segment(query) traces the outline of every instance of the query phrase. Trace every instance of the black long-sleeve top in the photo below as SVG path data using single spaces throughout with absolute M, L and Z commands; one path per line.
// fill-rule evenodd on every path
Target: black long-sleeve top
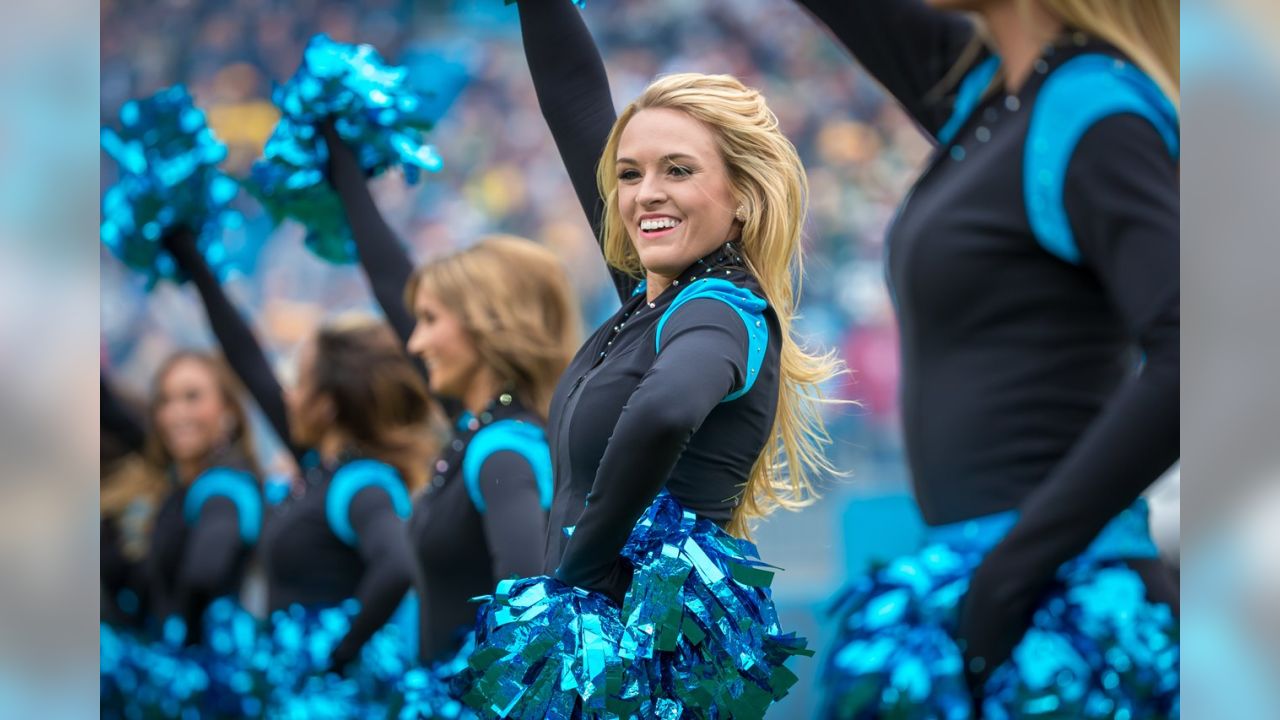
M 885 87 L 939 147 L 905 202 L 887 236 L 887 273 L 901 327 L 903 432 L 915 492 L 927 523 L 941 524 L 1016 508 L 1021 519 L 973 577 L 966 623 L 972 652 L 998 664 L 1018 637 L 990 627 L 1028 621 L 1037 594 L 1063 562 L 1082 551 L 1104 526 L 1176 460 L 1179 452 L 1179 206 L 1177 162 L 1154 124 L 1134 113 L 1113 114 L 1096 122 L 1079 140 L 1067 166 L 1062 199 L 1079 254 L 1079 263 L 1066 262 L 1040 245 L 1028 219 L 1023 174 L 1030 119 L 1045 82 L 1064 62 L 1090 52 L 1122 58 L 1116 49 L 1078 33 L 1067 33 L 1047 49 L 1020 90 L 988 92 L 962 123 L 943 131 L 955 109 L 956 92 L 934 92 L 974 35 L 965 17 L 932 9 L 919 0 L 801 0 Z
M 305 473 L 308 501 L 285 502 L 266 517 L 263 539 L 270 602 L 275 609 L 293 602 L 308 604 L 335 603 L 354 596 L 361 605 L 349 631 L 333 653 L 332 666 L 340 667 L 353 659 L 368 638 L 390 618 L 412 582 L 412 564 L 403 523 L 386 491 L 377 488 L 363 490 L 351 499 L 350 516 L 356 536 L 356 550 L 341 541 L 328 526 L 324 501 L 327 479 L 337 468 L 321 469 L 322 479 L 315 479 L 315 470 Z M 303 449 L 289 442 L 289 428 L 282 391 L 252 331 L 223 292 L 221 286 L 196 247 L 190 231 L 175 233 L 166 239 L 166 246 L 200 292 L 211 325 L 229 362 L 293 454 L 301 469 L 309 466 Z M 301 567 L 321 568 L 324 581 L 293 583 L 290 570 Z
M 408 530 L 420 581 L 419 653 L 425 664 L 441 660 L 456 652 L 466 631 L 474 625 L 475 606 L 470 599 L 491 592 L 497 581 L 508 577 L 536 575 L 541 569 L 541 549 L 546 530 L 546 509 L 535 469 L 536 457 L 545 454 L 544 422 L 509 395 L 505 405 L 496 399 L 480 419 L 465 418 L 457 399 L 435 397 L 456 426 L 447 448 L 432 462 L 433 478 L 415 502 Z M 404 291 L 413 269 L 410 257 L 377 208 L 355 153 L 338 135 L 330 122 L 320 127 L 329 149 L 328 177 L 343 205 L 362 266 L 378 304 L 403 343 L 407 344 L 416 320 L 406 307 Z M 484 426 L 506 420 L 522 423 L 533 429 L 533 446 L 523 443 L 527 456 L 507 449 L 475 458 L 471 445 L 481 427 L 471 427 L 471 419 Z M 461 469 L 468 458 L 478 464 L 474 487 L 469 487 Z M 414 359 L 425 380 L 428 370 Z
M 328 509 L 330 487 L 337 472 L 347 463 L 340 462 L 330 466 L 312 464 L 304 472 L 302 482 L 294 485 L 289 496 L 276 507 L 264 532 L 262 556 L 268 579 L 268 605 L 272 612 L 296 605 L 324 607 L 355 598 L 361 604 L 348 632 L 332 653 L 331 666 L 338 670 L 355 659 L 362 645 L 392 617 L 412 583 L 412 559 L 403 522 L 387 490 L 377 486 L 364 487 L 351 496 L 345 516 L 355 540 L 353 544 L 336 534 Z
M 745 318 L 716 298 L 689 300 L 671 314 L 659 336 L 659 322 L 681 292 L 705 278 L 715 278 L 763 299 L 763 293 L 733 246 L 723 247 L 696 262 L 652 302 L 636 280 L 616 271 L 612 273 L 622 308 L 591 335 L 564 373 L 552 400 L 549 427 L 556 484 L 545 567 L 565 583 L 604 592 L 621 601 L 630 583 L 630 567 L 618 556 L 637 519 L 664 487 L 689 510 L 724 525 L 732 516 L 752 467 L 770 436 L 779 393 L 780 331 L 772 308 L 759 309 Z M 615 116 L 602 61 L 580 15 L 569 0 L 519 2 L 525 50 L 539 102 L 583 208 L 598 238 L 602 204 L 595 186 L 595 169 Z M 759 368 L 748 361 L 752 334 L 768 332 Z M 736 399 L 725 399 L 754 377 L 754 387 Z M 575 527 L 569 540 L 562 530 Z
M 188 511 L 188 497 L 200 484 L 211 479 L 207 473 L 170 493 L 157 512 L 152 531 L 146 563 L 150 597 L 150 607 L 157 618 L 163 619 L 176 616 L 184 621 L 187 643 L 201 642 L 203 634 L 201 621 L 205 610 L 212 601 L 220 597 L 238 595 L 257 538 L 262 510 L 262 500 L 257 491 L 257 480 L 243 469 L 246 464 L 233 457 L 226 457 L 211 472 L 231 470 L 256 494 L 241 507 L 226 493 L 212 494 L 200 504 L 197 512 Z M 242 511 L 254 515 L 242 518 Z

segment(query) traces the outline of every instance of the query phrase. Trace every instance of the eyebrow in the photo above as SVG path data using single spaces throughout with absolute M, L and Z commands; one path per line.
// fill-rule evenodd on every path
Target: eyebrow
M 690 155 L 682 153 L 672 153 L 663 156 L 660 160 L 666 161 L 685 160 L 696 161 L 696 158 Z M 638 161 L 627 157 L 617 158 L 616 164 L 624 164 L 639 165 Z

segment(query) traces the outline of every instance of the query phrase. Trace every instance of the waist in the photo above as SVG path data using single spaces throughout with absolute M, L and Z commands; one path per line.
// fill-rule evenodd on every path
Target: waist
M 1097 561 L 1150 558 L 1157 557 L 1158 551 L 1150 535 L 1148 518 L 1149 512 L 1145 499 L 1140 498 L 1109 522 L 1092 542 L 1078 557 Z M 985 554 L 1004 538 L 1020 518 L 1017 509 L 966 520 L 927 528 L 924 540 L 926 545 L 941 544 L 959 552 Z

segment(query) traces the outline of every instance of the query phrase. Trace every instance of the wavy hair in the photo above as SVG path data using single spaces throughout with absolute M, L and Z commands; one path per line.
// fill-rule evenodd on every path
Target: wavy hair
M 629 122 L 641 110 L 662 108 L 680 111 L 701 122 L 711 132 L 726 167 L 735 198 L 746 210 L 739 243 L 745 260 L 777 316 L 782 332 L 780 381 L 777 411 L 770 437 L 752 469 L 728 529 L 737 536 L 748 537 L 752 523 L 779 508 L 798 509 L 811 503 L 817 496 L 813 483 L 816 476 L 836 473 L 823 451 L 831 441 L 821 413 L 822 405 L 839 401 L 826 398 L 820 386 L 844 370 L 833 352 L 819 353 L 808 351 L 792 331 L 803 272 L 802 228 L 807 206 L 808 180 L 796 149 L 779 129 L 778 121 L 762 94 L 731 76 L 684 73 L 660 77 L 622 111 L 612 129 L 598 167 L 597 183 L 605 204 L 601 243 L 609 265 L 639 278 L 645 272 L 623 222 L 618 204 L 616 160 L 621 135 Z
M 418 291 L 425 289 L 459 318 L 482 360 L 496 375 L 503 387 L 510 388 L 525 407 L 546 420 L 555 386 L 579 345 L 581 330 L 580 312 L 564 266 L 554 253 L 529 239 L 506 235 L 487 236 L 469 247 L 426 263 L 413 274 L 405 289 L 405 303 L 412 309 Z

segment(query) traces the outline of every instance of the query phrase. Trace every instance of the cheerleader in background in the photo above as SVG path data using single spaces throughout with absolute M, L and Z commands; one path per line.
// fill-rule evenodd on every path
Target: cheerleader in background
M 464 648 L 477 616 L 474 597 L 491 592 L 498 580 L 539 574 L 552 494 L 551 462 L 544 428 L 552 391 L 580 339 L 578 310 L 562 264 L 550 251 L 526 239 L 503 236 L 483 238 L 471 247 L 434 260 L 413 271 L 408 255 L 377 209 L 355 155 L 329 123 L 321 128 L 330 151 L 328 176 L 341 199 L 365 273 L 389 321 L 411 353 L 421 359 L 430 391 L 448 411 L 449 438 L 443 452 L 427 466 L 431 478 L 415 502 L 408 527 L 420 580 L 420 661 L 431 670 L 436 697 L 420 682 L 405 693 L 423 715 L 441 714 L 457 701 L 447 691 L 447 681 L 467 660 Z
M 119 594 L 142 592 L 131 605 L 141 600 L 153 635 L 160 635 L 158 646 L 146 646 L 103 627 L 103 713 L 122 713 L 128 705 L 160 703 L 165 698 L 202 703 L 203 687 L 171 688 L 164 661 L 182 646 L 206 642 L 216 623 L 205 628 L 206 610 L 220 597 L 236 603 L 252 550 L 259 540 L 263 511 L 256 458 L 237 384 L 220 360 L 200 352 L 182 351 L 167 359 L 156 372 L 144 435 L 105 388 L 104 422 L 125 442 L 142 440 L 140 463 L 123 466 L 103 493 L 103 511 L 122 509 L 103 522 L 104 535 L 123 536 L 118 530 L 149 503 L 156 502 L 145 542 L 146 554 L 143 560 L 103 563 L 104 585 L 120 585 Z M 210 670 L 195 657 L 188 663 L 170 663 L 177 671 L 203 675 Z
M 915 494 L 927 525 L 926 550 L 854 582 L 841 601 L 841 630 L 827 660 L 823 717 L 1020 717 L 1049 712 L 1072 717 L 1164 717 L 1178 713 L 1178 592 L 1150 539 L 1141 493 L 1179 457 L 1178 3 L 1174 0 L 870 0 L 801 0 L 891 93 L 938 147 L 886 236 L 887 273 L 900 324 L 904 434 Z
M 323 326 L 305 343 L 298 357 L 297 384 L 286 394 L 281 390 L 254 335 L 224 294 L 188 231 L 166 235 L 164 244 L 199 290 L 215 333 L 231 365 L 263 409 L 271 425 L 287 443 L 302 472 L 285 499 L 270 510 L 262 550 L 274 636 L 273 660 L 279 667 L 269 675 L 270 706 L 299 712 L 377 714 L 390 702 L 390 688 L 407 667 L 409 639 L 386 634 L 362 657 L 362 650 L 391 617 L 411 586 L 413 561 L 404 524 L 410 510 L 409 491 L 425 484 L 427 460 L 435 448 L 428 428 L 429 400 L 420 378 L 386 326 L 368 321 Z M 325 670 L 340 674 L 359 668 L 361 694 L 348 706 L 306 684 L 308 677 Z

